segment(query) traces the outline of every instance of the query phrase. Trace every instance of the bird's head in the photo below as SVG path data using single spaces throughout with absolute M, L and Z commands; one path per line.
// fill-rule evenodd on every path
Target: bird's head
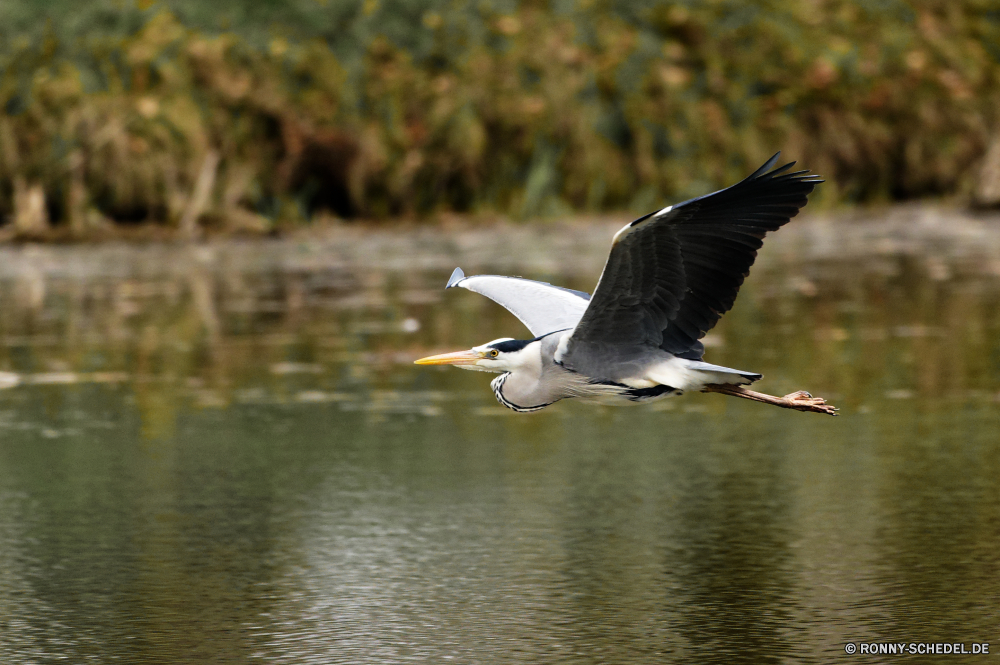
M 509 338 L 501 338 L 483 345 L 475 347 L 469 350 L 432 356 L 416 360 L 414 364 L 423 365 L 453 365 L 462 369 L 501 373 L 515 370 L 530 362 L 532 354 L 526 350 L 533 340 L 516 340 Z

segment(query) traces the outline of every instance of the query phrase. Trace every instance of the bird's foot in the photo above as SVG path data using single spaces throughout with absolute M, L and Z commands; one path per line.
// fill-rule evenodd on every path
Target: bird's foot
M 781 397 L 784 406 L 796 410 L 822 413 L 834 416 L 838 415 L 838 408 L 826 403 L 825 399 L 813 396 L 809 393 L 805 391 L 797 391 Z

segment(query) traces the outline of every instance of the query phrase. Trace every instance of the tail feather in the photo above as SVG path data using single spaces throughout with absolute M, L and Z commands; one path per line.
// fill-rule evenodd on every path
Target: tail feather
M 672 387 L 679 390 L 699 390 L 706 385 L 715 384 L 747 385 L 761 378 L 761 374 L 711 364 L 703 361 L 672 357 L 667 360 L 648 367 L 644 373 L 643 380 L 656 384 Z M 649 387 L 647 384 L 636 387 Z
M 761 374 L 712 364 L 701 361 L 693 361 L 687 366 L 692 370 L 722 374 L 724 379 L 734 375 L 742 378 L 742 380 L 725 381 L 737 385 L 747 385 L 756 381 L 762 378 Z

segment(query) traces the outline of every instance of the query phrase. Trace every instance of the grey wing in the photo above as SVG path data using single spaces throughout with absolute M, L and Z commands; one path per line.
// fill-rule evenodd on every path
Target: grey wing
M 807 196 L 821 180 L 805 171 L 785 173 L 794 163 L 773 170 L 780 152 L 746 179 L 724 190 L 668 207 L 632 222 L 616 234 L 606 266 L 588 308 L 558 359 L 568 368 L 598 376 L 611 364 L 656 348 L 691 360 L 700 360 L 705 349 L 699 341 L 732 306 L 767 232 L 776 230 L 793 218 L 807 202 Z
M 590 297 L 587 293 L 554 286 L 547 283 L 520 278 L 494 275 L 479 275 L 466 277 L 460 268 L 456 268 L 448 282 L 446 288 L 461 287 L 488 297 L 504 307 L 513 314 L 537 337 L 559 330 L 569 329 L 576 326 L 587 307 Z

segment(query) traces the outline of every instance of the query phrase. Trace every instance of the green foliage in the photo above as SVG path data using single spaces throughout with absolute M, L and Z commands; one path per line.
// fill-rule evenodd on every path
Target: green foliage
M 740 178 L 778 149 L 829 179 L 822 191 L 826 200 L 866 201 L 968 193 L 978 161 L 1000 125 L 1000 14 L 986 0 L 860 3 L 832 0 L 796 3 L 695 0 L 675 3 L 607 0 L 484 2 L 451 0 L 258 3 L 232 0 L 211 3 L 179 1 L 150 5 L 5 3 L 0 18 L 13 28 L 0 37 L 0 212 L 24 219 L 32 190 L 42 191 L 48 217 L 85 227 L 87 219 L 149 219 L 177 223 L 187 214 L 207 223 L 263 228 L 325 208 L 348 217 L 422 214 L 437 210 L 493 210 L 524 217 L 580 210 L 643 208 L 705 192 Z M 208 203 L 194 202 L 199 178 L 208 192 Z

